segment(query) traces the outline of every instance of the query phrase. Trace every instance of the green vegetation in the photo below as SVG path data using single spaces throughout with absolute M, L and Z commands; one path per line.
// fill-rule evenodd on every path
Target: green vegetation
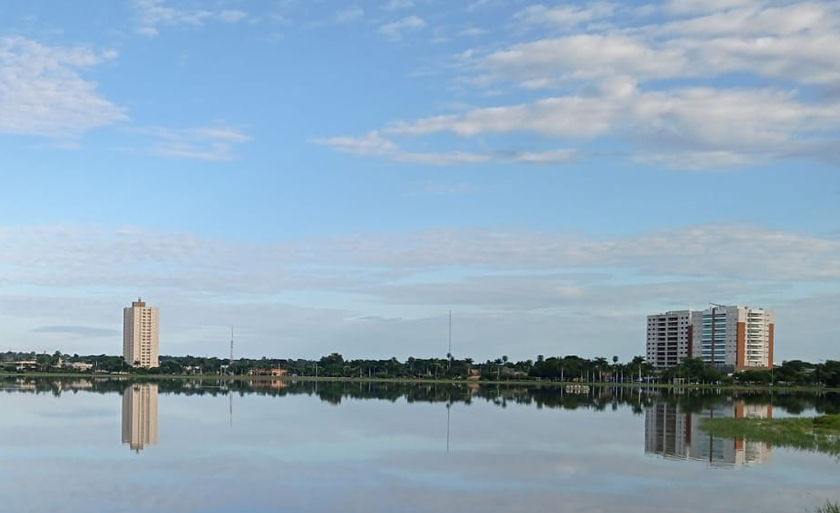
M 840 503 L 829 501 L 827 501 L 823 506 L 819 507 L 815 510 L 815 513 L 840 513 Z
M 752 371 L 730 374 L 724 369 L 714 368 L 695 358 L 685 359 L 680 365 L 667 369 L 655 369 L 640 355 L 622 364 L 617 356 L 588 359 L 577 356 L 551 357 L 537 356 L 536 360 L 511 361 L 507 356 L 476 363 L 472 358 L 457 359 L 451 355 L 445 358 L 420 358 L 410 357 L 403 361 L 396 359 L 346 359 L 338 352 L 316 359 L 242 358 L 231 361 L 225 358 L 188 356 L 160 356 L 160 368 L 152 369 L 131 368 L 120 356 L 106 355 L 73 356 L 60 353 L 48 354 L 0 352 L 0 372 L 19 374 L 28 373 L 128 374 L 137 376 L 232 375 L 263 375 L 281 371 L 285 376 L 335 378 L 423 380 L 475 380 L 501 382 L 552 381 L 598 384 L 624 384 L 641 382 L 645 384 L 691 386 L 807 387 L 840 388 L 840 360 L 815 364 L 794 360 L 772 370 Z
M 791 447 L 802 450 L 826 453 L 840 457 L 840 415 L 834 414 L 808 418 L 778 418 L 774 419 L 728 418 L 704 419 L 702 427 L 712 435 L 728 438 L 745 438 L 750 440 L 768 443 L 775 446 Z

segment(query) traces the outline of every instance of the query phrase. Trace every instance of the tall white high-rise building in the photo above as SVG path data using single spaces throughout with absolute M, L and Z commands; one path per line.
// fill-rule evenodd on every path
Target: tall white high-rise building
M 153 368 L 159 366 L 159 313 L 157 307 L 146 306 L 146 303 L 139 299 L 124 309 L 123 357 L 128 364 L 136 367 Z
M 692 356 L 701 359 L 709 365 L 731 367 L 738 371 L 753 368 L 769 368 L 773 366 L 775 316 L 772 310 L 742 306 L 721 306 L 693 312 L 691 317 L 693 337 Z

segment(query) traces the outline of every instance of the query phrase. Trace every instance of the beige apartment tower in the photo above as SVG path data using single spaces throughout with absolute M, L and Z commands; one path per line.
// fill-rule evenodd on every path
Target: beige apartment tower
M 148 306 L 139 299 L 124 309 L 123 357 L 128 364 L 135 367 L 154 368 L 159 366 L 159 313 L 157 307 Z

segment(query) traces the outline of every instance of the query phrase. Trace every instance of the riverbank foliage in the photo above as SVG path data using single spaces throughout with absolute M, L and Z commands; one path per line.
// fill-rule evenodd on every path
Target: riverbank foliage
M 767 443 L 774 446 L 789 447 L 801 450 L 826 453 L 840 458 L 840 414 L 803 418 L 799 417 L 785 418 L 712 418 L 703 420 L 702 428 L 712 435 L 727 438 L 744 438 L 749 440 Z
M 640 355 L 627 362 L 620 362 L 618 357 L 583 358 L 575 355 L 546 357 L 540 354 L 533 360 L 512 361 L 505 355 L 481 362 L 449 355 L 441 358 L 373 359 L 346 359 L 337 352 L 317 359 L 239 358 L 232 361 L 226 358 L 190 356 L 160 356 L 160 367 L 153 369 L 132 368 L 121 357 L 112 355 L 69 355 L 58 352 L 48 354 L 0 352 L 0 371 L 10 373 L 28 372 L 151 375 L 258 375 L 278 373 L 289 376 L 347 378 L 476 380 L 489 381 L 529 381 L 540 380 L 591 383 L 631 383 L 731 385 L 840 388 L 840 361 L 830 361 L 814 364 L 798 360 L 788 361 L 773 370 L 756 370 L 734 373 L 729 369 L 713 368 L 697 358 L 686 358 L 680 365 L 666 369 L 656 369 Z
M 828 501 L 828 502 L 815 510 L 815 513 L 840 513 L 840 503 Z

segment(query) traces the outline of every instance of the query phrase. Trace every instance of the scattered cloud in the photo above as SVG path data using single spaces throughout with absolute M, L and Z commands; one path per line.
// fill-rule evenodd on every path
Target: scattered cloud
M 116 105 L 100 94 L 94 82 L 82 78 L 81 72 L 117 59 L 117 52 L 112 50 L 98 52 L 86 46 L 67 47 L 51 46 L 21 36 L 0 37 L 0 133 L 44 136 L 71 141 L 89 130 L 129 120 L 125 109 Z
M 411 15 L 396 21 L 385 24 L 379 27 L 378 32 L 393 40 L 401 40 L 406 32 L 415 31 L 424 28 L 426 25 L 425 21 L 421 18 L 415 15 Z
M 531 150 L 526 151 L 516 150 L 485 152 L 452 151 L 434 152 L 426 152 L 408 151 L 400 147 L 392 141 L 381 136 L 379 132 L 375 131 L 359 137 L 345 136 L 317 139 L 312 142 L 329 146 L 338 150 L 359 155 L 385 156 L 395 161 L 411 163 L 434 165 L 445 165 L 463 163 L 478 163 L 494 161 L 507 161 L 540 164 L 554 164 L 568 162 L 577 156 L 578 151 L 571 149 Z
M 159 155 L 171 157 L 213 161 L 227 161 L 236 159 L 234 151 L 236 145 L 250 141 L 250 137 L 230 127 L 224 126 L 215 126 L 189 129 L 176 129 L 157 127 L 146 128 L 137 130 L 140 134 L 145 135 L 155 140 L 152 151 Z
M 149 37 L 159 36 L 161 26 L 183 26 L 200 27 L 211 21 L 226 23 L 235 23 L 248 19 L 248 14 L 244 11 L 233 9 L 210 10 L 204 9 L 185 9 L 174 7 L 168 4 L 166 0 L 134 0 L 134 7 L 137 14 L 137 33 Z
M 542 4 L 531 5 L 515 13 L 513 17 L 516 22 L 531 25 L 550 25 L 565 28 L 571 28 L 583 23 L 612 16 L 619 9 L 616 4 L 605 2 L 596 2 L 577 6 L 571 4 L 548 7 Z
M 8 266 L 3 279 L 6 284 L 46 285 L 72 287 L 92 285 L 111 286 L 158 286 L 192 292 L 222 292 L 241 280 L 234 290 L 263 292 L 307 285 L 342 288 L 359 279 L 366 284 L 380 280 L 371 271 L 377 269 L 412 273 L 449 267 L 503 271 L 569 271 L 576 268 L 601 268 L 608 273 L 619 267 L 657 280 L 667 277 L 769 281 L 840 281 L 840 239 L 744 225 L 700 225 L 678 229 L 653 231 L 632 237 L 607 238 L 563 233 L 497 229 L 441 229 L 398 234 L 312 238 L 276 243 L 244 243 L 203 237 L 187 233 L 165 233 L 133 228 L 115 230 L 57 227 L 0 228 L 0 265 Z M 693 256 L 703 254 L 704 265 L 698 266 Z M 343 268 L 344 279 L 333 273 Z M 359 274 L 351 278 L 354 268 Z
M 650 231 L 633 236 L 607 237 L 560 231 L 538 231 L 507 228 L 449 229 L 251 242 L 132 228 L 119 229 L 69 226 L 0 227 L 0 265 L 4 270 L 0 310 L 19 319 L 31 319 L 28 336 L 66 334 L 84 338 L 107 335 L 84 327 L 111 326 L 123 302 L 140 292 L 166 305 L 168 339 L 193 340 L 198 348 L 207 340 L 203 330 L 236 322 L 253 328 L 256 347 L 273 352 L 258 340 L 286 339 L 299 355 L 328 351 L 339 337 L 349 352 L 371 350 L 371 354 L 415 354 L 438 314 L 457 305 L 463 340 L 474 340 L 479 358 L 491 342 L 504 349 L 508 335 L 527 328 L 535 350 L 554 344 L 551 326 L 564 325 L 587 340 L 605 336 L 593 322 L 592 311 L 606 309 L 619 323 L 613 341 L 602 341 L 601 347 L 625 343 L 626 335 L 649 311 L 704 303 L 710 298 L 777 308 L 780 318 L 797 318 L 801 324 L 822 326 L 809 342 L 815 355 L 817 346 L 827 344 L 823 310 L 811 312 L 803 302 L 819 302 L 820 290 L 840 282 L 840 238 L 727 223 Z M 68 299 L 68 291 L 94 287 L 100 292 L 94 297 Z M 65 315 L 70 300 L 75 324 L 50 324 Z M 400 350 L 386 344 L 371 344 L 370 339 L 400 340 Z M 513 311 L 529 315 L 529 322 L 513 321 Z M 387 318 L 389 322 L 359 321 L 372 316 Z M 32 296 L 33 289 L 46 296 Z M 308 341 L 318 340 L 316 350 Z
M 604 1 L 575 4 L 537 4 L 519 8 L 513 15 L 515 40 L 485 47 L 469 48 L 453 56 L 450 65 L 460 72 L 454 84 L 460 90 L 515 98 L 524 90 L 529 101 L 505 102 L 464 112 L 393 121 L 372 131 L 395 147 L 406 144 L 401 138 L 421 139 L 441 133 L 456 137 L 443 157 L 402 155 L 393 148 L 369 155 L 404 157 L 396 160 L 491 161 L 467 150 L 464 140 L 492 136 L 494 146 L 507 146 L 506 138 L 519 133 L 533 133 L 553 140 L 561 147 L 606 140 L 628 147 L 627 159 L 669 168 L 699 170 L 732 169 L 783 159 L 811 159 L 838 164 L 836 148 L 840 143 L 840 96 L 825 93 L 840 81 L 840 3 L 824 0 L 791 3 L 759 0 L 676 0 L 635 8 Z M 383 31 L 398 39 L 404 26 L 399 22 Z
M 392 11 L 409 8 L 413 7 L 415 5 L 413 0 L 391 0 L 383 6 L 383 9 L 387 11 Z
M 472 26 L 473 27 L 468 27 L 460 31 L 458 35 L 465 37 L 476 37 L 489 33 L 486 29 L 481 28 Z
M 705 87 L 683 88 L 660 91 L 639 90 L 634 83 L 617 81 L 589 94 L 552 97 L 525 104 L 478 108 L 459 114 L 435 116 L 407 122 L 395 122 L 378 132 L 372 132 L 380 143 L 380 152 L 367 151 L 363 146 L 371 136 L 359 138 L 339 137 L 323 141 L 338 149 L 373 155 L 399 155 L 395 143 L 383 136 L 422 136 L 447 132 L 464 138 L 488 134 L 495 135 L 528 132 L 552 138 L 583 140 L 604 136 L 620 136 L 638 148 L 635 160 L 662 164 L 671 167 L 701 170 L 737 166 L 799 154 L 807 147 L 813 158 L 823 154 L 830 160 L 840 126 L 840 102 L 818 104 L 797 98 L 796 91 L 775 89 L 716 89 Z M 564 155 L 555 152 L 532 156 L 531 161 Z M 570 156 L 572 150 L 562 150 Z
M 222 22 L 231 23 L 236 23 L 244 20 L 248 18 L 248 14 L 246 12 L 239 10 L 222 10 L 217 13 L 216 18 Z
M 357 6 L 353 6 L 345 9 L 336 13 L 334 18 L 336 23 L 347 23 L 357 21 L 363 18 L 365 14 L 365 10 Z

